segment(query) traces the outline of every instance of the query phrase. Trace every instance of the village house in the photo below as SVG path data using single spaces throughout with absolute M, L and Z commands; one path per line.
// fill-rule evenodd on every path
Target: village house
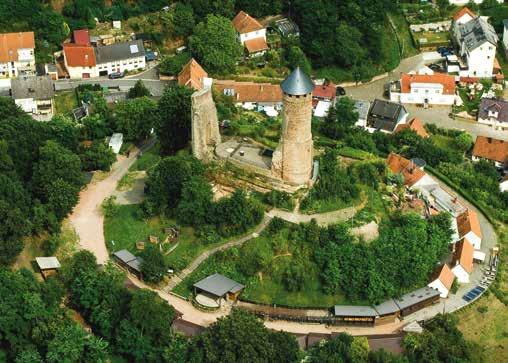
M 216 91 L 226 96 L 230 96 L 235 104 L 249 110 L 266 111 L 271 112 L 273 109 L 278 111 L 282 109 L 282 91 L 279 85 L 267 83 L 243 82 L 239 82 L 231 80 L 214 80 L 213 86 Z
M 35 55 L 34 51 L 35 47 L 34 32 L 17 32 L 15 33 L 6 33 L 0 34 L 0 78 L 9 78 L 16 77 L 20 75 L 31 75 L 35 74 Z
M 475 15 L 469 8 L 464 8 L 455 15 L 452 24 L 452 36 L 455 44 L 458 49 L 458 54 L 467 64 L 467 69 L 460 69 L 459 75 L 462 77 L 475 77 L 490 78 L 494 76 L 494 67 L 498 37 L 492 25 L 488 23 L 486 19 Z
M 370 107 L 371 105 L 369 101 L 361 100 L 356 100 L 355 103 L 355 110 L 358 114 L 358 121 L 354 124 L 359 127 L 366 128 L 368 115 L 369 113 Z
M 15 102 L 23 111 L 36 115 L 49 115 L 53 114 L 53 100 L 54 92 L 53 83 L 50 76 L 24 76 L 17 78 L 11 80 L 11 95 Z
M 325 81 L 321 84 L 316 84 L 314 88 L 312 96 L 313 98 L 312 102 L 314 109 L 314 116 L 319 117 L 325 117 L 328 113 L 330 107 L 334 107 L 336 98 L 336 85 L 331 82 Z
M 508 101 L 501 99 L 495 99 L 483 98 L 480 103 L 478 115 L 478 122 L 484 124 L 492 126 L 496 130 L 508 130 Z
M 145 51 L 142 40 L 136 40 L 95 47 L 91 46 L 89 35 L 87 29 L 74 31 L 74 43 L 67 43 L 63 44 L 64 62 L 71 79 L 84 79 L 102 76 L 107 76 L 113 73 L 122 73 L 144 69 L 146 66 Z
M 455 92 L 456 88 L 455 81 L 455 77 L 447 74 L 436 73 L 431 75 L 425 74 L 403 74 L 400 80 L 393 83 L 390 92 L 390 101 L 394 102 L 429 105 L 454 105 L 456 97 Z
M 508 54 L 508 19 L 504 19 L 503 22 L 503 43 L 505 50 L 505 54 Z
M 493 162 L 497 168 L 507 168 L 508 164 L 508 142 L 503 140 L 482 136 L 477 136 L 472 152 L 472 161 L 487 160 Z
M 213 79 L 209 78 L 207 73 L 193 57 L 182 69 L 178 75 L 177 80 L 179 85 L 182 86 L 188 87 L 197 91 L 202 89 L 211 87 Z
M 459 6 L 468 4 L 471 0 L 449 0 L 450 5 L 454 5 Z M 484 2 L 484 0 L 472 0 L 475 4 L 480 4 Z M 504 0 L 497 0 L 498 3 L 503 3 Z
M 427 286 L 437 290 L 440 292 L 440 298 L 447 298 L 452 286 L 455 276 L 450 268 L 447 264 L 443 264 L 443 265 L 436 269 L 431 278 L 431 282 Z
M 216 273 L 197 282 L 193 285 L 196 297 L 196 301 L 201 305 L 212 308 L 218 308 L 226 301 L 236 301 L 243 290 L 245 286 L 220 274 Z
M 245 12 L 241 11 L 231 20 L 237 33 L 238 38 L 240 42 L 245 48 L 249 55 L 257 56 L 265 53 L 269 48 L 266 41 L 266 28 L 258 21 Z
M 419 188 L 430 185 L 436 185 L 435 181 L 422 170 L 413 160 L 409 160 L 405 158 L 400 155 L 394 153 L 390 153 L 387 159 L 387 163 L 388 167 L 393 174 L 401 174 L 404 181 L 404 185 L 410 188 Z
M 406 123 L 408 113 L 404 107 L 400 104 L 378 99 L 375 99 L 371 106 L 367 119 L 367 125 L 366 129 L 370 132 L 379 131 L 387 133 L 393 133 L 398 125 Z
M 452 264 L 452 271 L 456 278 L 459 283 L 468 283 L 470 274 L 473 270 L 473 258 L 474 250 L 473 245 L 469 242 L 467 238 L 463 238 L 463 239 L 456 243 L 455 250 L 453 255 Z
M 468 209 L 464 212 L 456 217 L 457 227 L 459 239 L 463 239 L 466 238 L 473 247 L 478 250 L 481 248 L 482 236 L 480 224 L 477 213 L 470 209 Z
M 425 138 L 429 137 L 429 135 L 420 119 L 416 118 L 414 118 L 405 124 L 399 124 L 395 130 L 396 133 L 400 132 L 407 129 L 414 131 L 415 133 L 421 137 Z

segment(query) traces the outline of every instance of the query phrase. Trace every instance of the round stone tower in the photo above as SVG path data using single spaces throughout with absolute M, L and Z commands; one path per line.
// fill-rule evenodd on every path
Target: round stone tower
M 273 155 L 272 162 L 272 173 L 277 177 L 289 183 L 300 185 L 305 184 L 311 179 L 313 160 L 313 145 L 311 129 L 312 105 L 312 93 L 314 86 L 309 77 L 298 67 L 281 83 L 281 88 L 283 92 L 283 120 L 281 136 L 279 144 Z

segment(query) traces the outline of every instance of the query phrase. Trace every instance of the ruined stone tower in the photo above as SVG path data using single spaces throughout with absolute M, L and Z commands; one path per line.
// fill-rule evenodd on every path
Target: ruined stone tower
M 283 92 L 283 119 L 281 136 L 279 144 L 273 155 L 272 162 L 272 171 L 273 175 L 291 184 L 301 185 L 307 183 L 311 177 L 313 161 L 313 145 L 311 129 L 312 105 L 312 93 L 314 86 L 312 82 L 309 78 L 300 68 L 296 68 L 281 84 L 281 88 Z
M 212 157 L 214 147 L 221 142 L 221 137 L 219 131 L 218 119 L 215 104 L 212 97 L 212 93 L 210 88 L 205 88 L 201 90 L 194 92 L 191 97 L 191 114 L 192 124 L 191 128 L 192 140 L 192 148 L 193 154 L 196 158 L 207 161 Z

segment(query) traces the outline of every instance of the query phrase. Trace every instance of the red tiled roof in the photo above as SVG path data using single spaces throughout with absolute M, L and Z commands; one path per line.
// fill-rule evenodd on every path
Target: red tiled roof
M 249 54 L 256 53 L 261 51 L 268 50 L 269 48 L 264 38 L 262 37 L 252 39 L 244 41 L 244 44 Z
M 413 162 L 399 155 L 394 153 L 390 153 L 387 159 L 387 163 L 392 173 L 397 174 L 401 173 L 404 178 L 404 184 L 411 187 L 426 175 L 425 172 L 412 163 Z
M 282 102 L 282 91 L 279 85 L 276 85 L 268 83 L 239 82 L 228 80 L 214 80 L 214 88 L 223 95 L 225 89 L 234 90 L 234 94 L 233 97 L 236 102 L 274 102 Z
M 399 124 L 395 130 L 396 133 L 408 129 L 415 131 L 417 135 L 418 135 L 425 138 L 429 136 L 429 135 L 425 129 L 422 122 L 417 118 L 413 118 L 412 120 L 405 124 Z
M 0 34 L 0 62 L 10 62 L 18 60 L 18 49 L 31 49 L 35 48 L 34 32 L 18 32 L 16 33 L 8 33 Z
M 243 11 L 241 11 L 233 18 L 232 22 L 234 27 L 238 33 L 243 34 L 264 29 L 264 27 L 255 19 L 248 14 Z
M 473 156 L 503 163 L 508 162 L 508 142 L 506 141 L 483 136 L 477 136 L 472 152 Z
M 463 83 L 467 83 L 471 84 L 478 83 L 480 79 L 479 77 L 461 77 L 460 76 L 459 81 Z
M 411 85 L 414 83 L 426 83 L 439 84 L 443 85 L 443 94 L 452 95 L 455 93 L 455 77 L 447 74 L 436 73 L 432 75 L 402 74 L 401 81 L 401 93 L 411 93 Z
M 74 40 L 74 44 L 84 46 L 90 46 L 90 38 L 88 29 L 82 29 L 80 30 L 74 30 L 73 35 Z
M 63 47 L 65 58 L 68 66 L 73 67 L 92 67 L 96 65 L 94 50 L 91 46 L 82 46 L 74 44 L 64 44 Z
M 473 18 L 477 17 L 476 16 L 476 14 L 467 7 L 463 7 L 462 9 L 455 14 L 453 18 L 455 21 L 459 20 L 462 16 L 468 14 Z
M 326 84 L 320 85 L 316 85 L 313 91 L 313 97 L 331 100 L 335 98 L 336 96 L 336 85 L 331 82 Z
M 459 264 L 463 267 L 466 272 L 471 273 L 473 269 L 473 260 L 474 250 L 473 245 L 466 239 L 468 238 L 464 238 L 456 243 L 456 247 L 455 252 L 453 258 L 453 264 L 455 265 Z
M 203 79 L 208 77 L 207 73 L 195 59 L 191 59 L 182 69 L 178 76 L 178 84 L 182 86 L 187 86 L 196 90 L 200 90 L 204 87 L 203 83 Z
M 439 279 L 448 290 L 450 290 L 452 285 L 455 278 L 455 276 L 448 265 L 445 264 L 440 267 L 436 269 L 431 278 L 431 282 L 437 279 Z
M 459 237 L 464 237 L 467 233 L 472 232 L 479 237 L 482 238 L 482 235 L 479 221 L 478 216 L 476 212 L 470 209 L 468 209 L 463 213 L 456 217 L 457 227 Z

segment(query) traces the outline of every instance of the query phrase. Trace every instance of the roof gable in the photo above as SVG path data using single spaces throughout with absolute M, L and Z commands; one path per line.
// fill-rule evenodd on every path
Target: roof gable
M 463 7 L 462 9 L 457 12 L 453 18 L 455 21 L 459 21 L 464 15 L 468 15 L 473 18 L 477 17 L 476 16 L 476 14 L 467 7 Z
M 471 273 L 473 270 L 473 261 L 474 249 L 473 245 L 469 242 L 467 238 L 463 238 L 458 242 L 456 243 L 456 247 L 455 252 L 453 258 L 453 264 L 462 266 L 467 273 Z
M 387 159 L 387 163 L 392 173 L 397 174 L 402 174 L 404 179 L 404 184 L 411 187 L 415 184 L 426 175 L 424 171 L 419 168 L 411 161 L 399 155 L 394 153 L 390 153 Z
M 478 117 L 482 119 L 486 119 L 489 117 L 488 112 L 489 110 L 493 110 L 493 107 L 498 113 L 497 120 L 501 122 L 508 122 L 508 101 L 501 99 L 496 99 L 482 98 L 479 108 L 479 113 Z
M 204 86 L 203 82 L 203 78 L 207 78 L 208 74 L 193 57 L 182 69 L 178 76 L 178 84 L 182 86 L 187 86 L 196 90 L 201 90 Z
M 243 34 L 264 29 L 264 28 L 256 19 L 252 17 L 248 14 L 243 11 L 241 11 L 233 18 L 232 22 L 234 27 L 239 34 Z
M 480 238 L 482 238 L 481 230 L 479 221 L 477 213 L 471 209 L 467 209 L 466 211 L 459 215 L 456 219 L 458 232 L 460 237 L 464 237 L 470 232 L 472 232 Z
M 35 47 L 34 32 L 18 32 L 16 33 L 6 33 L 0 34 L 0 62 L 9 62 L 18 60 L 18 49 L 34 49 Z
M 490 160 L 495 161 L 500 163 L 504 163 L 508 162 L 508 142 L 506 141 L 483 136 L 478 136 L 475 142 L 472 152 L 473 156 Z
M 452 285 L 455 278 L 455 277 L 449 266 L 446 263 L 435 270 L 431 278 L 431 281 L 439 280 L 446 288 L 446 289 L 450 290 Z
M 418 118 L 414 118 L 405 124 L 399 124 L 396 129 L 395 132 L 400 132 L 406 129 L 408 129 L 412 130 L 418 135 L 424 138 L 429 137 L 428 133 L 424 127 L 422 122 Z
M 282 91 L 279 85 L 267 83 L 243 82 L 239 82 L 228 80 L 214 80 L 214 88 L 223 94 L 226 94 L 232 97 L 236 102 L 273 103 L 282 102 Z
M 68 43 L 63 45 L 63 49 L 66 61 L 68 66 L 73 67 L 94 67 L 96 64 L 96 60 L 94 50 L 91 46 L 82 46 Z
M 123 60 L 134 58 L 143 57 L 145 56 L 145 48 L 141 39 L 130 41 L 117 43 L 110 45 L 95 47 L 95 52 L 98 65 L 99 64 Z
M 447 74 L 436 73 L 432 75 L 408 74 L 403 74 L 401 78 L 401 93 L 411 93 L 411 88 L 414 83 L 420 83 L 439 84 L 443 86 L 443 94 L 451 95 L 455 94 L 456 85 L 455 84 L 455 77 Z

